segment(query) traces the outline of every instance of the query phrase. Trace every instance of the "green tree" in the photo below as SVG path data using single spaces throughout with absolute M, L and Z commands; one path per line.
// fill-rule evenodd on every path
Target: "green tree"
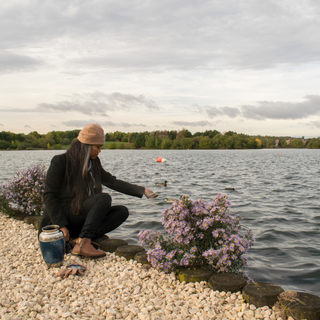
M 224 134 L 224 135 L 228 136 L 232 136 L 238 133 L 231 131 L 229 131 Z
M 116 149 L 117 147 L 117 146 L 116 142 L 113 142 L 108 145 L 108 149 Z
M 161 149 L 162 139 L 161 137 L 157 136 L 155 138 L 155 148 L 157 149 Z
M 122 142 L 128 142 L 128 140 L 129 134 L 127 133 L 128 134 L 123 134 L 121 141 Z
M 235 139 L 235 137 L 233 136 L 228 136 L 225 140 L 225 145 L 227 149 L 234 149 Z
M 179 139 L 174 139 L 172 144 L 171 149 L 181 149 L 182 147 Z
M 192 138 L 183 138 L 181 141 L 181 145 L 183 149 L 192 149 L 194 144 L 194 142 Z
M 293 140 L 291 144 L 292 148 L 303 148 L 304 146 L 302 140 L 298 138 L 297 138 Z
M 112 136 L 114 135 L 111 133 L 105 133 L 105 140 L 108 141 L 112 141 L 111 139 L 111 135 Z
M 69 139 L 68 138 L 65 138 L 61 139 L 61 144 L 64 145 L 69 145 L 71 143 Z
M 213 138 L 211 141 L 212 149 L 218 149 L 219 147 L 219 139 Z
M 139 133 L 136 138 L 134 142 L 134 148 L 136 149 L 145 147 L 145 133 Z
M 268 138 L 266 145 L 266 148 L 274 148 L 275 146 L 275 139 L 273 138 Z
M 220 132 L 216 130 L 206 130 L 203 134 L 203 136 L 210 136 L 208 137 L 212 138 L 218 134 L 220 135 Z
M 40 139 L 36 137 L 38 136 L 31 134 L 29 134 L 25 136 L 25 140 L 24 142 L 27 148 L 40 148 Z
M 193 149 L 199 149 L 199 143 L 201 139 L 201 136 L 193 136 L 192 141 L 193 139 L 194 144 L 193 145 Z
M 170 140 L 174 140 L 175 139 L 177 135 L 177 131 L 169 131 L 168 134 L 168 136 Z
M 44 135 L 39 134 L 37 131 L 33 131 L 31 132 L 27 135 L 32 135 L 33 136 L 37 139 L 39 139 Z
M 150 136 L 146 137 L 146 141 L 145 144 L 146 148 L 150 149 L 154 149 L 156 148 L 155 145 L 155 139 L 154 135 L 148 135 Z
M 138 135 L 138 133 L 136 132 L 132 132 L 129 137 L 128 143 L 129 142 L 130 143 L 134 143 L 135 140 Z
M 9 142 L 2 140 L 0 140 L 0 149 L 4 150 L 8 148 L 9 148 L 10 145 Z
M 192 137 L 192 133 L 188 130 L 184 128 L 181 130 L 181 132 L 183 136 L 183 137 L 187 138 L 191 138 Z
M 310 149 L 316 149 L 320 148 L 320 136 L 319 138 L 315 138 L 309 139 L 311 140 L 307 142 L 306 147 Z
M 23 142 L 25 139 L 25 135 L 23 133 L 19 133 L 15 135 L 15 141 Z
M 7 141 L 5 142 L 10 142 L 11 144 L 11 137 L 10 132 L 2 131 L 0 133 L 0 140 Z
M 285 138 L 283 138 L 279 140 L 279 146 L 282 148 L 287 148 L 287 139 Z
M 161 149 L 170 149 L 172 144 L 171 140 L 168 138 L 163 138 L 161 144 Z
M 212 145 L 211 140 L 209 136 L 205 136 L 201 138 L 199 144 L 199 148 L 202 149 L 211 149 L 212 147 Z
M 114 132 L 114 140 L 117 141 L 122 141 L 122 139 L 125 135 L 125 133 L 119 131 L 115 131 L 117 132 Z
M 231 137 L 233 138 L 233 148 L 238 149 L 242 149 L 244 148 L 243 143 L 243 138 L 242 138 L 239 136 L 235 136 Z

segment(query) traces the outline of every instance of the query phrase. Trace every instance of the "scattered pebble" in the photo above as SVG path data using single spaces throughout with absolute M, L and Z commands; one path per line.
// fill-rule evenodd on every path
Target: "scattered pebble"
M 65 279 L 53 277 L 61 268 L 54 268 L 48 269 L 42 258 L 36 231 L 33 226 L 20 221 L 8 218 L 0 213 L 0 236 L 1 240 L 0 255 L 0 319 L 94 319 L 98 320 L 103 319 L 141 319 L 145 320 L 168 319 L 182 320 L 189 319 L 197 319 L 201 320 L 212 319 L 230 319 L 234 320 L 245 319 L 261 319 L 280 320 L 280 315 L 268 307 L 259 308 L 244 302 L 240 292 L 235 293 L 214 291 L 209 288 L 206 282 L 196 283 L 180 283 L 173 273 L 169 274 L 160 273 L 154 269 L 131 260 L 127 260 L 110 253 L 104 258 L 93 260 L 66 255 L 63 264 L 65 266 L 71 263 L 85 264 L 87 268 L 84 276 L 70 276 Z

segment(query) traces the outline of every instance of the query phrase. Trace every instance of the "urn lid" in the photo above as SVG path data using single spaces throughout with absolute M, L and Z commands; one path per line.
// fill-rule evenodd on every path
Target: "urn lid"
M 55 232 L 57 232 L 59 229 L 60 228 L 59 225 L 47 225 L 49 226 L 44 226 L 42 229 L 42 231 L 48 234 Z
M 42 228 L 42 232 L 40 233 L 39 238 L 40 241 L 49 242 L 57 240 L 64 238 L 64 237 L 63 233 L 59 230 L 59 225 L 49 225 Z

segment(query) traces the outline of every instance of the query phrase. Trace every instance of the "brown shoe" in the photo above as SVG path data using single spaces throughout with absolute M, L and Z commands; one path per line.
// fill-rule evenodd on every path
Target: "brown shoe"
M 74 243 L 72 244 L 74 248 L 74 245 L 78 243 L 80 244 L 82 239 L 78 237 L 78 238 L 73 239 L 69 241 L 70 243 L 70 241 Z M 91 245 L 96 249 L 99 249 L 99 244 L 95 242 L 91 241 Z
M 75 255 L 79 255 L 91 258 L 97 258 L 106 256 L 106 254 L 104 251 L 98 250 L 97 250 L 92 246 L 91 241 L 89 238 L 79 238 L 77 242 L 72 251 L 72 254 Z

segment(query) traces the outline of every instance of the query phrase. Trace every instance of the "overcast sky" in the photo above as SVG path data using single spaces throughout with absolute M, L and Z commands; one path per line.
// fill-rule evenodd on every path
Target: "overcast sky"
M 48 133 L 48 131 L 81 129 L 86 123 L 100 123 L 106 132 L 121 131 L 125 132 L 188 129 L 192 132 L 216 129 L 222 132 L 230 130 L 251 135 L 259 134 L 263 135 L 319 137 L 320 130 L 320 0 L 161 0 L 11 0 L 0 2 L 0 131 Z

